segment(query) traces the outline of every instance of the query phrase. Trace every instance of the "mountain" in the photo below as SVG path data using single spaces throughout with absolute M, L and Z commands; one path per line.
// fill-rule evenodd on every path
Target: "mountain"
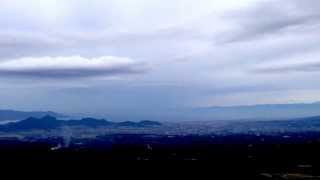
M 119 122 L 119 123 L 107 121 L 103 119 L 86 118 L 79 120 L 59 120 L 55 117 L 47 115 L 48 116 L 46 116 L 42 118 L 28 118 L 24 120 L 3 125 L 0 126 L 0 131 L 7 132 L 23 131 L 36 130 L 51 130 L 64 127 L 69 127 L 78 126 L 90 128 L 107 127 L 147 127 L 160 126 L 161 124 L 157 122 L 149 121 L 133 122 L 129 121 L 125 122 Z
M 196 118 L 208 120 L 236 120 L 243 119 L 262 120 L 285 119 L 300 118 L 312 116 L 320 116 L 320 103 L 314 103 L 306 104 L 300 103 L 302 104 L 266 104 L 258 105 L 238 106 L 234 106 L 218 107 L 220 106 L 208 107 L 194 108 L 190 110 L 190 109 L 184 112 L 185 116 L 189 118 Z
M 6 131 L 4 132 L 11 131 L 20 131 L 39 130 L 49 130 L 58 128 L 62 126 L 63 126 L 64 122 L 62 121 L 57 120 L 55 117 L 51 116 L 46 116 L 44 117 L 39 119 L 37 118 L 28 118 L 22 121 L 7 124 L 0 126 L 0 131 Z
M 37 112 L 27 112 L 23 111 L 7 110 L 0 110 L 0 121 L 17 120 L 25 119 L 31 117 L 39 118 L 43 117 L 47 115 L 52 116 L 58 118 L 63 118 L 67 116 L 54 112 L 50 111 L 44 112 L 41 111 Z
M 85 119 L 78 120 L 74 120 L 62 121 L 64 126 L 84 126 L 94 128 L 104 126 L 110 126 L 115 124 L 112 122 L 101 119 L 87 118 L 83 118 Z
M 152 118 L 152 120 L 159 121 L 177 122 L 186 121 L 200 121 L 204 122 L 208 121 L 225 120 L 271 120 L 300 118 L 314 116 L 320 116 L 320 103 L 319 102 L 315 103 L 306 103 L 272 104 L 245 105 L 229 106 L 218 106 L 196 107 L 187 107 L 165 108 L 159 108 L 156 110 L 146 110 L 140 114 L 131 112 L 132 113 L 123 113 L 115 114 L 111 113 L 104 116 L 118 121 L 124 119 L 132 119 L 136 120 Z
M 284 120 L 261 121 L 251 121 L 230 123 L 224 130 L 229 132 L 248 133 L 246 132 L 267 133 L 278 133 L 299 132 L 316 132 L 320 130 L 320 116 L 315 116 L 313 117 L 309 117 L 292 119 Z
M 147 120 L 143 120 L 142 122 L 141 120 L 139 124 L 143 126 L 160 126 L 161 124 L 161 123 L 154 121 Z

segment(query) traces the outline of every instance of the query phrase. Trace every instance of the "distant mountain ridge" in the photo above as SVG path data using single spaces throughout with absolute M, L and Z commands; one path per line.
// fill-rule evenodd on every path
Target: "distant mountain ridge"
M 249 121 L 243 122 L 239 121 L 234 123 L 230 123 L 225 129 L 226 131 L 233 132 L 243 132 L 248 133 L 246 132 L 265 133 L 276 133 L 297 132 L 315 132 L 320 131 L 320 116 L 316 116 L 312 117 L 298 118 L 294 119 L 282 120 L 259 121 Z
M 204 107 L 194 108 L 187 112 L 186 111 L 186 116 L 193 117 L 198 117 L 202 119 L 211 120 L 241 120 L 239 119 L 266 120 L 289 119 L 316 116 L 320 116 L 320 105 L 319 101 L 314 103 L 278 104 L 266 104 L 250 105 L 228 106 L 220 106 Z
M 57 118 L 48 115 L 42 118 L 35 118 L 33 117 L 17 122 L 10 123 L 3 125 L 0 126 L 0 131 L 5 132 L 25 131 L 34 130 L 51 130 L 64 127 L 80 126 L 85 127 L 91 128 L 106 127 L 144 127 L 159 126 L 162 124 L 161 123 L 153 121 L 149 121 L 131 122 L 132 121 L 122 122 L 117 123 L 115 122 L 107 121 L 103 119 L 86 118 L 79 120 L 58 120 Z
M 47 115 L 58 118 L 63 118 L 68 116 L 65 115 L 50 111 L 31 111 L 29 112 L 25 111 L 7 110 L 0 110 L 0 121 L 17 120 L 25 119 L 31 117 L 39 118 L 43 117 Z

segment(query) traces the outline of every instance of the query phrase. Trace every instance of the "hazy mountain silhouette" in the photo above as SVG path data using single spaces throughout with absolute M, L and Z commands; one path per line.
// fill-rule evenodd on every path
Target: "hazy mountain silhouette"
M 226 131 L 233 132 L 252 132 L 263 133 L 267 132 L 272 133 L 278 132 L 276 133 L 295 132 L 315 132 L 319 130 L 320 126 L 320 116 L 315 116 L 313 117 L 309 117 L 292 119 L 284 120 L 261 121 L 250 121 L 230 123 L 225 129 Z
M 185 116 L 193 118 L 199 117 L 199 119 L 214 120 L 233 120 L 246 119 L 261 120 L 265 120 L 299 118 L 314 116 L 320 116 L 320 103 L 314 103 L 306 104 L 300 103 L 302 104 L 265 104 L 259 105 L 237 106 L 231 106 L 221 107 L 217 106 L 200 108 L 195 108 L 185 113 Z
M 67 116 L 55 112 L 49 111 L 45 112 L 39 111 L 31 112 L 20 111 L 10 110 L 0 110 L 0 121 L 14 120 L 18 120 L 25 119 L 31 117 L 40 118 L 45 116 L 48 115 L 58 118 L 62 118 Z

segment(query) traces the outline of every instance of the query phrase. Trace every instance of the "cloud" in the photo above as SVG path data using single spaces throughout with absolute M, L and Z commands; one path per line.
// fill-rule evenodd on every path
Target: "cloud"
M 294 75 L 300 78 L 304 78 L 305 79 L 310 80 L 310 77 L 308 77 L 308 75 L 316 73 L 320 73 L 320 53 L 317 51 L 310 51 L 312 52 L 307 52 L 297 55 L 291 56 L 290 58 L 280 59 L 282 58 L 275 60 L 277 61 L 269 61 L 257 63 L 253 64 L 249 69 L 250 72 L 253 73 L 264 75 L 271 75 L 271 78 L 273 78 L 276 80 L 280 78 L 272 76 L 273 74 L 278 75 Z M 304 83 L 308 82 L 309 81 L 305 81 Z
M 276 66 L 263 67 L 254 69 L 253 72 L 265 74 L 281 74 L 285 73 L 302 72 L 320 72 L 320 62 L 314 62 L 310 63 L 292 64 Z
M 293 30 L 298 27 L 305 28 L 305 26 L 312 26 L 320 22 L 320 7 L 314 4 L 320 3 L 315 0 L 309 0 L 303 1 L 303 3 L 299 0 L 292 0 L 276 1 L 263 1 L 247 8 L 236 11 L 229 12 L 223 16 L 228 23 L 229 21 L 231 28 L 228 33 L 228 36 L 223 38 L 222 42 L 227 43 L 240 42 L 258 39 L 270 35 L 274 35 L 292 31 Z
M 80 106 L 84 109 L 89 108 L 82 102 L 94 95 L 96 101 L 101 101 L 101 105 L 95 105 L 92 109 L 110 107 L 118 103 L 119 109 L 126 104 L 137 106 L 150 107 L 154 105 L 169 106 L 176 106 L 212 104 L 237 104 L 258 101 L 259 96 L 265 101 L 277 101 L 277 96 L 267 95 L 271 91 L 279 91 L 283 102 L 289 97 L 283 97 L 289 89 L 320 89 L 315 84 L 319 65 L 316 61 L 320 55 L 304 57 L 306 53 L 319 52 L 320 10 L 320 0 L 225 0 L 200 0 L 200 2 L 192 0 L 110 0 L 106 1 L 96 0 L 67 0 L 63 1 L 49 0 L 30 0 L 26 2 L 19 0 L 2 0 L 0 11 L 0 88 L 8 88 L 0 93 L 3 105 L 10 103 L 10 97 L 20 97 L 19 91 L 31 94 L 28 103 L 22 98 L 20 102 L 28 104 L 40 104 L 45 98 L 56 99 L 56 107 L 66 108 Z M 71 96 L 64 104 L 59 104 L 57 96 L 52 96 L 52 89 L 83 86 L 91 90 L 80 94 L 67 92 L 63 98 Z M 96 85 L 109 85 L 100 89 L 102 93 L 95 93 Z M 35 90 L 44 92 L 42 98 Z M 256 92 L 260 95 L 249 97 Z M 107 76 L 108 84 L 103 80 Z M 149 71 L 149 66 L 156 67 Z M 126 91 L 119 94 L 119 89 Z M 143 103 L 138 99 L 146 99 Z M 131 84 L 136 86 L 130 89 Z
M 78 56 L 73 56 L 71 57 L 51 57 L 29 58 L 22 58 L 14 60 L 0 62 L 0 75 L 3 77 L 17 77 L 26 79 L 27 78 L 43 78 L 54 79 L 77 78 L 104 77 L 110 77 L 133 74 L 138 74 L 143 73 L 147 70 L 146 65 L 142 63 L 138 63 L 129 58 L 108 56 L 90 59 Z

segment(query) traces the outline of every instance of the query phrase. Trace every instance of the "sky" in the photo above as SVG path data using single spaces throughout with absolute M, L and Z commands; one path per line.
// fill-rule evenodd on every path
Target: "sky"
M 80 113 L 100 116 L 115 115 L 150 117 L 157 114 L 165 114 L 168 110 L 216 106 L 313 102 L 320 101 L 320 83 L 317 83 L 320 75 L 320 2 L 316 0 L 196 0 L 14 0 L 0 0 L 0 109 L 37 110 L 49 110 L 73 114 Z

